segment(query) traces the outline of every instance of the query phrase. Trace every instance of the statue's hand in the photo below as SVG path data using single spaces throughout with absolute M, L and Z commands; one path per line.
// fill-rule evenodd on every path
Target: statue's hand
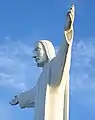
M 75 6 L 73 4 L 69 10 L 68 9 L 67 16 L 67 23 L 65 27 L 65 31 L 69 31 L 73 26 L 75 15 Z
M 19 102 L 17 98 L 17 96 L 15 96 L 14 99 L 12 99 L 9 103 L 12 105 L 17 105 Z

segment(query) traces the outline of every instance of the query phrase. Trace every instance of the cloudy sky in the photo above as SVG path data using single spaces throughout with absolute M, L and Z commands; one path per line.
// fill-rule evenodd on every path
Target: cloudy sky
M 71 73 L 70 78 L 71 76 L 70 83 L 70 120 L 95 120 L 95 113 L 94 115 L 95 107 L 95 68 L 94 70 L 95 65 L 94 60 L 95 62 L 95 37 L 94 30 L 95 26 L 94 21 L 95 21 L 94 8 L 94 4 L 95 4 L 94 0 L 90 2 L 89 0 L 32 0 L 4 0 L 0 2 L 0 97 L 0 120 L 24 120 L 28 119 L 29 120 L 33 120 L 34 109 L 25 109 L 21 110 L 18 106 L 14 107 L 9 105 L 9 101 L 11 100 L 14 95 L 18 94 L 23 91 L 30 89 L 36 82 L 41 72 L 41 69 L 37 68 L 35 63 L 32 58 L 33 47 L 36 41 L 42 39 L 49 39 L 54 44 L 55 48 L 59 47 L 61 42 L 64 37 L 63 35 L 65 20 L 66 22 L 66 13 L 71 4 L 75 4 L 76 6 L 75 32 L 74 42 L 73 46 L 72 55 Z

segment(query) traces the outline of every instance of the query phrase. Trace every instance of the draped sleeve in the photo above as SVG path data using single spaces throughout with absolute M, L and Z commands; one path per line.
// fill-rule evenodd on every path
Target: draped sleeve
M 35 87 L 25 92 L 20 93 L 17 97 L 17 98 L 19 102 L 20 107 L 23 108 L 27 108 L 25 107 L 30 108 L 35 106 Z
M 70 67 L 71 57 L 71 51 L 72 45 L 73 35 L 72 33 L 71 41 L 69 41 L 68 43 L 66 34 L 65 32 L 65 36 L 63 41 L 58 52 L 56 56 L 51 62 L 52 62 L 51 65 L 51 76 L 50 85 L 52 86 L 56 86 L 60 84 L 63 74 L 69 74 Z

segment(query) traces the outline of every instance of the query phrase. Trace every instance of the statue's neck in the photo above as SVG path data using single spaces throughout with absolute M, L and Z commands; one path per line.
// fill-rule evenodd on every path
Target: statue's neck
M 42 66 L 43 72 L 46 67 L 47 63 L 47 62 L 45 62 Z
M 43 72 L 45 68 L 46 70 L 46 66 L 51 62 L 49 60 L 47 61 L 43 64 L 42 68 Z

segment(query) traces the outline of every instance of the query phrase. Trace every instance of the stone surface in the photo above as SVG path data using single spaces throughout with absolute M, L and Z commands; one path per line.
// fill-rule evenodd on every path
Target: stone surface
M 40 40 L 36 46 L 36 56 L 34 57 L 37 63 L 38 60 L 39 66 L 42 67 L 43 67 L 43 71 L 40 76 L 35 86 L 30 90 L 22 93 L 15 98 L 18 102 L 21 108 L 30 107 L 34 107 L 35 111 L 34 120 L 69 120 L 69 74 L 71 58 L 71 53 L 73 38 L 73 30 L 74 16 L 75 8 L 73 4 L 71 8 L 68 12 L 67 15 L 67 24 L 64 31 L 64 40 L 63 40 L 57 55 L 55 57 L 55 51 L 53 46 L 51 42 L 47 40 Z M 11 106 L 16 104 L 14 99 L 10 102 Z M 38 46 L 40 48 L 37 50 Z M 41 45 L 38 44 L 40 43 Z M 45 53 L 46 55 L 43 54 Z M 14 104 L 13 103 L 14 101 Z

